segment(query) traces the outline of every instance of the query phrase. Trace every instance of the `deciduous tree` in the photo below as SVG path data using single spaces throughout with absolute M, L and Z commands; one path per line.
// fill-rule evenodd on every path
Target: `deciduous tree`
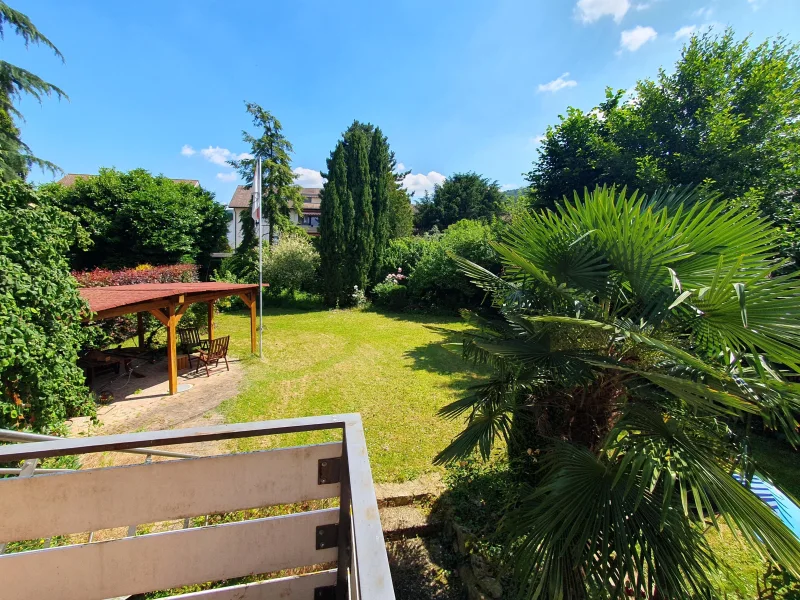
M 429 230 L 434 226 L 441 230 L 463 219 L 488 219 L 499 213 L 504 200 L 498 184 L 473 172 L 455 174 L 445 180 L 444 184 L 435 186 L 433 195 L 425 197 L 418 205 L 416 224 L 419 229 Z
M 99 266 L 111 268 L 129 267 L 144 263 L 156 265 L 173 264 L 187 261 L 207 264 L 211 253 L 226 248 L 227 220 L 224 206 L 214 201 L 213 193 L 190 184 L 177 182 L 162 176 L 154 176 L 143 169 L 135 169 L 127 173 L 109 169 L 101 169 L 97 176 L 79 178 L 70 186 L 53 183 L 42 186 L 40 193 L 55 205 L 77 217 L 94 243 L 91 247 L 85 249 L 75 245 L 70 249 L 73 269 L 82 270 Z
M 556 126 L 549 128 L 537 159 L 527 177 L 536 200 L 541 206 L 550 207 L 573 191 L 611 183 L 649 193 L 664 185 L 705 184 L 704 189 L 752 205 L 759 204 L 767 216 L 784 212 L 792 192 L 800 187 L 800 50 L 781 37 L 752 46 L 748 37 L 738 42 L 730 29 L 718 36 L 709 33 L 693 37 L 683 50 L 673 72 L 661 71 L 655 80 L 640 80 L 631 99 L 624 92 L 608 90 L 604 101 L 588 113 L 572 107 Z

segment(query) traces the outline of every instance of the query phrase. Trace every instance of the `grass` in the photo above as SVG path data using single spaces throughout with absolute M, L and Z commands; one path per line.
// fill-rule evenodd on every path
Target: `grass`
M 292 417 L 357 412 L 362 415 L 374 479 L 379 482 L 408 480 L 435 469 L 432 463 L 434 457 L 463 427 L 463 422 L 443 420 L 436 413 L 442 406 L 463 396 L 468 386 L 479 380 L 473 369 L 458 356 L 442 347 L 442 343 L 467 327 L 456 317 L 436 317 L 425 315 L 398 315 L 374 311 L 276 308 L 264 308 L 264 358 L 245 360 L 245 380 L 240 394 L 220 407 L 228 422 L 243 422 Z M 216 317 L 215 336 L 231 334 L 231 354 L 244 358 L 250 354 L 249 319 L 245 313 L 229 313 Z M 317 432 L 241 441 L 237 449 L 311 443 L 333 438 L 331 433 Z

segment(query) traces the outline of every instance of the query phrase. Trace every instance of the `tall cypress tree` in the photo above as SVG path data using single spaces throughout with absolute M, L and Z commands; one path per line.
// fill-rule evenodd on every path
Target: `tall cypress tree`
M 381 253 L 397 229 L 392 213 L 399 204 L 392 198 L 399 190 L 406 200 L 404 209 L 411 210 L 407 195 L 401 190 L 397 178 L 403 176 L 393 173 L 396 162 L 385 137 L 379 128 L 355 121 L 344 133 L 328 161 L 328 171 L 322 197 L 321 236 L 321 249 L 326 302 L 333 305 L 337 300 L 343 304 L 349 303 L 354 285 L 365 290 L 383 274 L 377 272 L 377 264 Z M 337 213 L 341 209 L 341 234 L 339 230 Z M 340 272 L 334 272 L 333 267 L 338 264 L 342 266 Z
M 369 163 L 369 150 L 371 138 L 357 122 L 345 133 L 345 147 L 347 151 L 347 181 L 353 199 L 354 213 L 353 241 L 352 246 L 352 265 L 355 284 L 362 289 L 366 289 L 374 260 L 374 222 Z
M 387 244 L 390 236 L 389 227 L 389 205 L 390 187 L 393 183 L 393 177 L 390 164 L 390 153 L 388 143 L 380 128 L 376 127 L 372 133 L 369 162 L 373 214 L 374 222 L 374 258 L 371 265 L 370 278 L 375 283 L 380 275 L 377 271 L 380 256 Z
M 334 305 L 339 302 L 344 302 L 345 276 L 344 270 L 347 262 L 348 236 L 345 224 L 345 213 L 349 212 L 349 221 L 352 226 L 352 200 L 347 189 L 346 168 L 343 145 L 340 141 L 327 162 L 328 171 L 322 193 L 320 223 L 320 248 L 323 279 L 324 297 L 327 304 Z

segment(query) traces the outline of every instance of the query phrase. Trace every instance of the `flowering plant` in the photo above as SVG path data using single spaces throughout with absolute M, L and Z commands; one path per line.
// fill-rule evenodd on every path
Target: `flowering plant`
M 398 267 L 397 272 L 395 273 L 388 273 L 384 281 L 386 283 L 391 283 L 400 284 L 404 282 L 408 277 L 402 273 L 402 268 Z

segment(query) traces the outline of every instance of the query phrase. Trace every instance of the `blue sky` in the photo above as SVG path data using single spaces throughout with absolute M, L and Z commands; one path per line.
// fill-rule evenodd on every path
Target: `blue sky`
M 451 173 L 474 170 L 509 188 L 519 187 L 536 154 L 537 138 L 570 105 L 589 110 L 602 99 L 605 86 L 629 89 L 637 79 L 655 76 L 659 67 L 671 68 L 692 28 L 733 26 L 739 36 L 751 33 L 756 41 L 779 34 L 800 42 L 800 0 L 490 0 L 363 2 L 302 1 L 262 2 L 175 0 L 124 2 L 35 0 L 13 2 L 64 52 L 65 64 L 41 46 L 27 49 L 9 30 L 2 44 L 3 59 L 31 70 L 66 90 L 70 101 L 21 101 L 23 138 L 38 156 L 52 160 L 68 173 L 95 173 L 102 165 L 126 170 L 139 167 L 171 177 L 197 179 L 227 204 L 237 182 L 223 158 L 248 151 L 241 141 L 241 129 L 250 127 L 243 101 L 255 101 L 276 114 L 295 149 L 293 163 L 303 185 L 319 186 L 326 159 L 339 136 L 354 119 L 371 122 L 383 128 L 399 161 L 412 172 L 406 185 L 418 195 Z M 52 178 L 36 171 L 31 178 L 38 183 Z

